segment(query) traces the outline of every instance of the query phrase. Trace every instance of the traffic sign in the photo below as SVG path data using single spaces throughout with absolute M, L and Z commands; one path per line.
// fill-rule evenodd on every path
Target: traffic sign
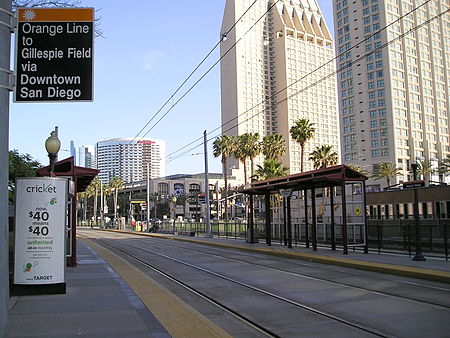
M 16 57 L 15 62 L 16 77 L 14 95 L 14 102 L 52 102 L 61 101 L 68 102 L 93 100 L 93 46 L 94 8 L 20 8 L 17 10 L 18 22 L 16 33 Z

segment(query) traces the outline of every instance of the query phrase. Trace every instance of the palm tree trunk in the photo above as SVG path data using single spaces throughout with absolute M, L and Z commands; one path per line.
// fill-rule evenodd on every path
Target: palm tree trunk
M 228 186 L 227 167 L 227 163 L 226 159 L 223 163 L 224 180 L 225 188 L 224 192 L 225 210 L 225 224 L 229 223 L 228 222 Z
M 300 144 L 301 152 L 301 163 L 300 172 L 302 173 L 304 169 L 304 145 L 302 144 Z
M 114 218 L 117 225 L 117 203 L 118 195 L 118 191 L 119 190 L 115 189 L 114 194 Z
M 247 185 L 247 169 L 246 160 L 243 161 L 244 173 L 244 184 Z
M 84 222 L 86 222 L 87 216 L 87 193 L 84 198 L 83 207 L 84 205 L 84 211 L 83 218 Z
M 97 214 L 98 198 L 98 192 L 96 188 L 95 192 L 94 207 L 94 217 L 95 223 L 97 226 Z

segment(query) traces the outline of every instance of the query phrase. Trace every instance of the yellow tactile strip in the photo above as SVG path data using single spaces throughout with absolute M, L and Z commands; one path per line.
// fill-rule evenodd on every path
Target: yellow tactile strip
M 376 272 L 396 275 L 446 283 L 450 283 L 450 273 L 446 271 L 435 270 L 429 269 L 404 266 L 366 261 L 345 258 L 324 256 L 319 254 L 315 254 L 303 253 L 286 250 L 274 249 L 270 247 L 265 248 L 234 245 L 222 243 L 216 241 L 212 242 L 197 240 L 189 238 L 177 237 L 171 235 L 140 233 L 116 230 L 104 230 L 145 236 L 157 237 L 189 242 L 194 242 L 200 244 L 221 247 L 229 248 L 251 252 L 255 252 L 293 258 L 307 261 L 347 267 Z
M 172 337 L 231 337 L 228 333 L 180 299 L 163 286 L 117 255 L 92 241 L 86 238 L 77 237 L 101 256 L 121 277 L 135 293 L 160 322 Z

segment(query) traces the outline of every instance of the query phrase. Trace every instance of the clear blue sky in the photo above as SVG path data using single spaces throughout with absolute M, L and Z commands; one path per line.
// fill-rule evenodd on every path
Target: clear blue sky
M 10 149 L 16 149 L 21 153 L 28 153 L 43 164 L 49 164 L 44 142 L 56 125 L 58 127 L 63 150 L 68 150 L 72 139 L 77 149 L 82 145 L 94 145 L 97 141 L 119 137 L 134 137 L 145 124 L 218 41 L 225 0 L 192 0 L 152 1 L 82 0 L 83 6 L 97 8 L 101 17 L 101 25 L 105 38 L 97 38 L 95 42 L 94 71 L 94 103 L 10 103 Z M 165 139 L 168 154 L 201 137 L 204 130 L 211 131 L 220 126 L 220 71 L 217 65 L 150 133 L 146 137 Z M 188 155 L 167 163 L 167 174 L 203 172 L 204 164 L 202 155 Z M 318 0 L 319 4 L 325 16 L 328 27 L 332 31 L 332 0 Z M 212 158 L 212 148 L 209 142 L 208 151 L 210 155 L 209 172 L 221 172 L 220 160 Z M 194 81 L 219 58 L 218 49 L 195 77 Z M 70 156 L 70 152 L 60 151 L 59 159 Z M 189 154 L 204 152 L 202 146 Z M 174 98 L 176 102 L 183 90 Z M 193 84 L 192 80 L 186 88 Z

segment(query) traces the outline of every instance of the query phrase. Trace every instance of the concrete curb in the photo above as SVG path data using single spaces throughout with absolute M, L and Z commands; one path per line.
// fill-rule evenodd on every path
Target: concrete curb
M 324 256 L 319 254 L 302 253 L 290 251 L 281 251 L 273 249 L 269 247 L 265 248 L 238 246 L 225 243 L 203 241 L 189 238 L 182 238 L 164 234 L 141 233 L 128 231 L 107 229 L 101 231 L 107 231 L 125 233 L 135 235 L 168 239 L 219 247 L 266 254 L 291 258 L 312 262 L 346 267 L 363 270 L 415 278 L 445 283 L 450 284 L 450 273 L 445 271 L 411 267 L 389 264 L 335 257 Z

